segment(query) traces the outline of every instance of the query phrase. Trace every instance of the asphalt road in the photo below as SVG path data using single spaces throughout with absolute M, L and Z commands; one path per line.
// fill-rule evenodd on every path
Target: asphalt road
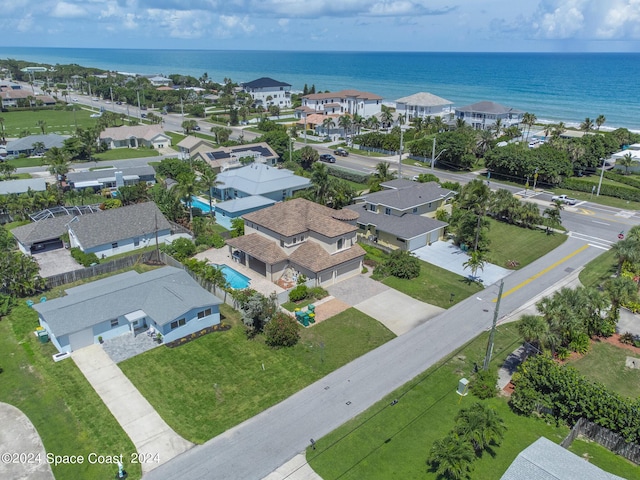
M 256 480 L 264 477 L 306 448 L 311 438 L 320 438 L 363 411 L 434 364 L 439 360 L 490 327 L 498 285 L 492 285 L 479 294 L 464 301 L 408 333 L 397 338 L 359 358 L 275 406 L 216 437 L 205 444 L 194 448 L 149 473 L 144 479 L 213 479 Z M 505 316 L 594 258 L 603 251 L 576 239 L 570 239 L 560 247 L 539 260 L 506 278 L 500 314 Z

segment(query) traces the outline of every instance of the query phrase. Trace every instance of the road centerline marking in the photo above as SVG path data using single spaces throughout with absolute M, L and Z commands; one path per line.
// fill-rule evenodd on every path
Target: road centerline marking
M 586 244 L 581 247 L 557 261 L 550 265 L 544 269 L 503 293 L 502 298 L 507 296 L 525 286 L 568 260 L 578 254 L 585 250 L 589 247 L 589 244 Z M 496 304 L 497 298 L 495 298 L 491 301 Z

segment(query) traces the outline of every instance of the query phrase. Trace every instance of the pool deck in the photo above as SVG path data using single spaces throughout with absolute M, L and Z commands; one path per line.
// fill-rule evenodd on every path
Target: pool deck
M 221 264 L 225 264 L 240 273 L 251 279 L 250 287 L 266 296 L 274 292 L 277 294 L 283 292 L 284 289 L 261 276 L 257 273 L 245 266 L 236 262 L 232 259 L 227 246 L 220 249 L 212 248 L 194 256 L 199 260 L 206 260 L 210 263 Z

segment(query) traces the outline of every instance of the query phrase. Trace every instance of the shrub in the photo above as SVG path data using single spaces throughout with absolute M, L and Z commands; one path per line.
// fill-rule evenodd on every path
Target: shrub
M 170 255 L 178 261 L 183 262 L 190 257 L 195 254 L 196 248 L 194 243 L 190 240 L 186 238 L 179 238 L 168 244 L 161 246 L 161 250 Z
M 347 170 L 343 168 L 332 165 L 327 165 L 329 172 L 331 175 L 341 179 L 351 181 L 357 183 L 367 184 L 371 175 L 363 173 L 350 170 Z
M 489 370 L 481 370 L 477 372 L 471 382 L 470 389 L 475 396 L 481 399 L 486 399 L 495 397 L 498 391 L 497 385 L 498 377 L 497 369 L 493 368 Z
M 569 349 L 583 355 L 587 353 L 590 347 L 590 337 L 586 334 L 582 333 L 569 343 Z
M 216 233 L 208 233 L 196 237 L 195 242 L 195 246 L 205 245 L 208 247 L 212 247 L 217 249 L 221 248 L 225 245 L 225 241 L 222 236 Z
M 99 259 L 95 253 L 86 253 L 81 250 L 77 247 L 75 247 L 70 249 L 71 256 L 80 264 L 85 267 L 89 267 L 93 264 L 99 263 Z
M 420 273 L 420 262 L 418 258 L 410 252 L 400 250 L 396 250 L 390 254 L 384 265 L 384 270 L 389 274 L 399 278 L 410 279 L 418 277 Z
M 368 273 L 368 268 L 365 266 L 364 265 L 361 271 L 362 274 L 364 274 Z
M 308 287 L 303 284 L 297 286 L 290 291 L 289 296 L 289 301 L 294 302 L 300 301 L 308 297 Z
M 634 335 L 630 332 L 626 332 L 622 334 L 621 334 L 619 339 L 621 343 L 626 344 L 632 345 L 634 343 L 635 339 Z
M 273 317 L 264 327 L 263 331 L 265 336 L 265 340 L 266 344 L 274 348 L 294 346 L 298 341 L 300 337 L 298 323 L 291 317 L 281 312 L 277 312 Z
M 313 287 L 308 289 L 307 297 L 310 298 L 317 300 L 321 299 L 329 295 L 328 294 L 328 293 L 324 288 L 320 287 Z
M 556 356 L 559 360 L 563 361 L 568 359 L 570 356 L 571 352 L 568 348 L 564 347 L 558 347 L 557 351 L 556 352 Z

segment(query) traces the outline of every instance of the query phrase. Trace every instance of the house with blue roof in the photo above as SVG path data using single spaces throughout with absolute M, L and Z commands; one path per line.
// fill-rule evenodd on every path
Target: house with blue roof
M 282 201 L 292 196 L 296 192 L 310 187 L 310 179 L 296 175 L 290 170 L 277 168 L 266 164 L 253 163 L 241 168 L 227 170 L 217 175 L 218 184 L 210 190 L 216 199 L 223 201 L 252 196 L 261 196 L 276 201 Z
M 101 336 L 105 340 L 127 334 L 133 335 L 144 334 L 150 329 L 161 334 L 165 343 L 173 341 L 220 323 L 220 299 L 203 288 L 184 270 L 168 266 L 141 274 L 131 271 L 67 289 L 65 296 L 34 305 L 39 317 L 39 323 L 48 333 L 50 339 L 60 353 L 73 351 L 99 342 Z

